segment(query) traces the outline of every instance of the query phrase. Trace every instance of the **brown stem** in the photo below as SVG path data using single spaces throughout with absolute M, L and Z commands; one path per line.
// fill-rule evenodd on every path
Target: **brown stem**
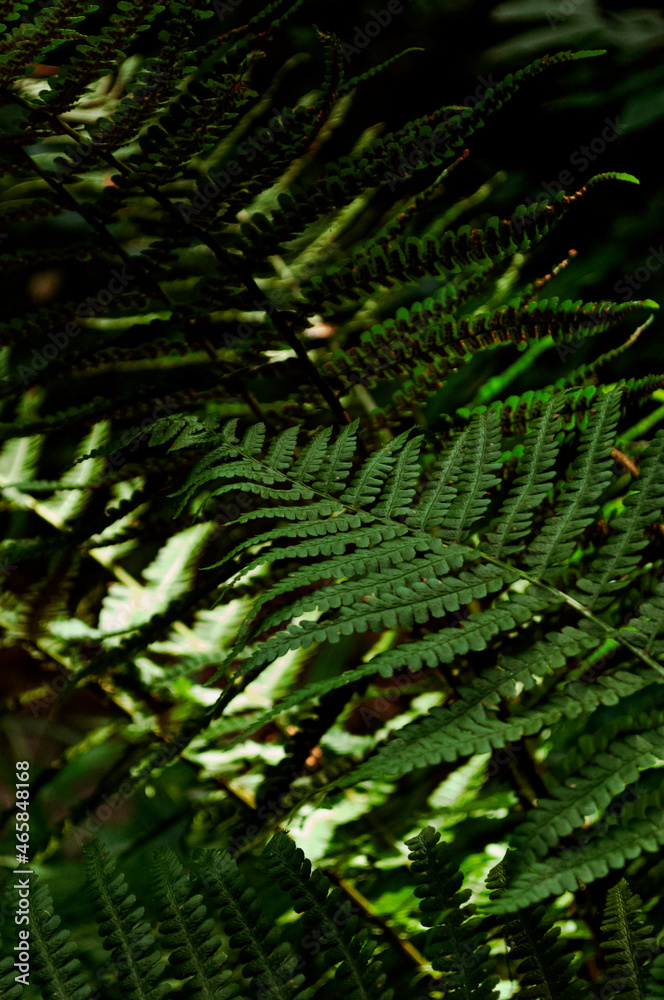
M 524 810 L 528 811 L 536 806 L 538 798 L 548 797 L 549 792 L 536 766 L 534 758 L 531 754 L 529 745 L 525 737 L 521 737 L 516 743 L 519 748 L 519 752 L 513 756 L 508 765 L 509 780 Z M 506 719 L 510 716 L 507 699 L 502 698 L 498 717 Z
M 328 879 L 352 902 L 355 907 L 360 909 L 364 918 L 369 922 L 379 928 L 386 938 L 390 940 L 407 958 L 418 970 L 429 964 L 424 956 L 407 940 L 402 939 L 395 929 L 389 925 L 386 921 L 375 909 L 372 905 L 356 888 L 335 874 L 334 870 L 326 869 L 321 869 Z

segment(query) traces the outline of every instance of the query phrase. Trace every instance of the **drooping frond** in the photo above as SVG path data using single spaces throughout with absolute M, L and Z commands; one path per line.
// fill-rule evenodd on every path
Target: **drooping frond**
M 74 941 L 70 940 L 70 930 L 60 927 L 61 920 L 54 912 L 52 900 L 48 888 L 43 884 L 32 884 L 30 936 L 32 940 L 31 947 L 35 949 L 37 977 L 42 984 L 42 990 L 45 1000 L 92 1000 L 94 991 L 88 982 L 77 954 L 77 947 Z
M 579 773 L 569 775 L 564 783 L 553 789 L 552 798 L 538 800 L 538 806 L 517 829 L 513 836 L 513 842 L 539 855 L 545 854 L 563 838 L 584 825 L 587 818 L 605 810 L 613 799 L 621 795 L 630 783 L 638 780 L 639 772 L 655 765 L 661 760 L 664 749 L 664 725 L 650 730 L 627 735 L 611 743 L 604 752 L 597 752 L 592 757 L 592 762 L 581 769 Z
M 526 1000 L 577 1000 L 588 995 L 586 985 L 572 973 L 572 959 L 560 937 L 560 928 L 554 926 L 554 918 L 543 905 L 519 910 L 515 916 L 506 922 L 504 932 L 509 948 L 509 957 L 518 963 L 516 970 L 519 982 L 519 994 Z M 493 899 L 499 897 L 507 885 L 513 852 L 508 852 L 504 858 L 487 876 L 486 883 Z
M 479 922 L 475 905 L 467 903 L 471 894 L 468 889 L 461 889 L 463 877 L 449 855 L 449 847 L 444 843 L 440 843 L 440 834 L 427 826 L 419 835 L 407 842 L 410 852 L 411 872 L 416 883 L 415 894 L 420 900 L 420 921 L 426 927 L 431 928 L 427 937 L 427 954 L 434 969 L 443 973 L 441 983 L 455 1000 L 495 1000 L 498 979 L 493 973 L 490 949 L 478 926 Z
M 194 892 L 190 879 L 175 855 L 168 847 L 157 849 L 154 857 L 155 889 L 163 918 L 159 929 L 165 946 L 169 951 L 169 970 L 174 977 L 183 981 L 181 993 L 184 997 L 196 1000 L 242 1000 L 238 985 L 228 981 L 232 978 L 230 970 L 221 968 L 224 958 L 219 937 L 213 934 L 214 921 L 208 914 L 201 895 Z
M 123 874 L 116 871 L 115 861 L 103 851 L 96 840 L 84 847 L 87 861 L 88 888 L 100 935 L 105 939 L 105 947 L 110 950 L 117 969 L 117 977 L 126 996 L 133 1000 L 161 1000 L 169 990 L 168 984 L 161 980 L 164 964 L 160 959 L 155 940 L 147 922 L 143 919 L 145 910 L 143 906 L 136 906 L 136 897 L 130 891 Z
M 635 180 L 629 175 L 602 174 L 595 176 L 581 189 L 571 196 L 559 194 L 548 201 L 529 206 L 521 205 L 513 212 L 518 222 L 491 217 L 483 230 L 463 226 L 455 232 L 449 230 L 441 238 L 429 237 L 422 241 L 408 236 L 404 246 L 387 242 L 383 245 L 374 240 L 369 240 L 347 265 L 329 268 L 326 274 L 312 281 L 312 290 L 308 295 L 308 301 L 317 308 L 355 298 L 376 288 L 410 283 L 427 275 L 455 274 L 465 267 L 497 262 L 507 256 L 536 245 L 547 235 L 551 226 L 591 187 L 606 179 Z M 538 303 L 531 303 L 526 312 L 538 309 Z M 573 308 L 571 303 L 563 303 L 563 310 Z M 548 312 L 544 303 L 544 320 Z
M 319 869 L 312 870 L 311 863 L 283 831 L 279 831 L 271 840 L 263 856 L 271 876 L 292 896 L 295 911 L 306 915 L 308 925 L 316 927 L 316 935 L 320 934 L 321 945 L 330 964 L 336 966 L 334 988 L 350 1000 L 389 1000 L 394 992 L 385 988 L 385 973 L 379 959 L 374 956 L 376 942 L 371 939 L 367 928 L 362 928 L 349 899 L 344 899 L 340 889 L 332 889 L 328 879 Z
M 589 883 L 605 876 L 613 869 L 622 869 L 628 861 L 644 853 L 659 852 L 664 841 L 664 824 L 661 789 L 640 794 L 635 801 L 629 802 L 617 816 L 612 815 L 602 822 L 589 827 L 579 844 L 567 847 L 557 855 L 552 855 L 543 860 L 536 860 L 534 855 L 522 851 L 520 865 L 505 893 L 491 904 L 497 913 L 507 913 L 512 908 L 525 907 L 566 891 L 575 892 L 581 882 Z
M 243 975 L 252 981 L 252 990 L 269 990 L 276 1000 L 310 1000 L 312 990 L 302 989 L 303 975 L 296 973 L 297 959 L 288 943 L 282 939 L 280 928 L 269 923 L 261 913 L 261 907 L 254 890 L 247 884 L 234 859 L 228 853 L 209 850 L 199 850 L 194 858 L 202 882 L 213 894 L 221 913 L 221 919 L 231 947 L 239 951 Z
M 0 48 L 0 591 L 0 657 L 12 755 L 34 755 L 29 804 L 35 882 L 30 930 L 35 996 L 92 1000 L 94 976 L 108 997 L 277 1000 L 487 997 L 522 995 L 528 1000 L 575 1000 L 605 967 L 626 996 L 659 996 L 660 966 L 645 957 L 643 919 L 659 920 L 663 819 L 664 679 L 664 374 L 639 368 L 656 341 L 655 301 L 605 283 L 614 252 L 545 256 L 553 227 L 573 233 L 590 202 L 614 207 L 631 175 L 607 171 L 546 196 L 501 185 L 515 151 L 499 143 L 473 167 L 477 131 L 546 69 L 558 67 L 583 105 L 596 51 L 561 51 L 479 85 L 471 101 L 452 93 L 387 127 L 375 84 L 420 80 L 420 46 L 348 66 L 349 22 L 311 24 L 305 0 L 272 0 L 251 13 L 239 2 L 5 0 Z M 136 896 L 99 844 L 86 847 L 91 911 L 67 877 L 80 843 L 109 808 L 108 839 L 122 852 Z M 609 895 L 604 959 L 597 927 L 608 878 L 624 869 L 643 906 L 622 887 Z M 511 845 L 492 899 L 476 874 L 495 859 L 496 845 Z M 539 115 L 535 101 L 501 131 L 504 138 L 527 134 Z M 0 995 L 18 1000 L 16 969 L 2 961 Z M 405 840 L 409 841 L 422 921 L 413 918 Z M 6 913 L 0 921 L 3 955 L 18 944 Z M 138 857 L 156 838 L 162 846 L 151 869 Z M 600 290 L 587 299 L 578 291 L 591 270 Z M 372 51 L 403 30 L 403 12 Z M 596 245 L 606 211 L 588 222 Z M 383 9 L 372 11 L 374 35 L 386 24 Z M 478 898 L 469 906 L 459 871 Z
M 646 925 L 641 912 L 641 899 L 631 892 L 624 878 L 608 891 L 603 923 L 601 928 L 604 936 L 602 948 L 607 960 L 607 978 L 611 985 L 612 993 L 627 1000 L 644 1000 L 648 996 L 646 963 L 651 959 L 655 944 L 651 935 L 652 927 Z

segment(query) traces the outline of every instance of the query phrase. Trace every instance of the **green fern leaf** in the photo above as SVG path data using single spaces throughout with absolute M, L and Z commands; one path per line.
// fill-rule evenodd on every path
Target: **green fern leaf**
M 157 849 L 154 857 L 155 893 L 164 918 L 159 929 L 169 953 L 169 965 L 174 976 L 184 982 L 181 993 L 188 1000 L 243 1000 L 237 983 L 229 983 L 231 972 L 219 970 L 223 957 L 220 938 L 212 934 L 214 922 L 207 914 L 201 895 L 192 893 L 191 883 L 173 852 L 166 847 Z
M 551 480 L 555 474 L 554 468 L 557 450 L 553 439 L 559 423 L 554 413 L 562 401 L 555 395 L 549 401 L 542 415 L 534 421 L 532 429 L 525 441 L 523 460 L 519 468 L 519 474 L 502 507 L 500 520 L 495 531 L 488 536 L 488 552 L 496 558 L 515 553 L 520 547 L 519 540 L 529 533 L 535 508 L 539 505 L 552 487 Z
M 471 429 L 465 448 L 465 453 L 458 472 L 458 495 L 450 505 L 446 515 L 445 522 L 440 531 L 440 537 L 447 541 L 464 541 L 472 524 L 479 519 L 486 510 L 490 501 L 490 490 L 501 482 L 496 473 L 500 466 L 499 428 L 497 418 L 490 410 L 480 418 Z
M 344 899 L 340 889 L 331 889 L 329 881 L 319 869 L 312 870 L 311 864 L 284 832 L 280 831 L 272 838 L 263 855 L 270 874 L 293 898 L 295 911 L 306 915 L 308 924 L 313 927 L 330 964 L 335 965 L 335 989 L 351 1000 L 390 1000 L 394 991 L 384 989 L 385 973 L 380 962 L 374 955 L 376 942 L 371 940 L 365 928 L 360 928 L 350 900 Z
M 596 418 L 581 439 L 578 456 L 573 465 L 570 478 L 571 485 L 566 492 L 566 497 L 560 504 L 555 515 L 544 526 L 541 532 L 532 543 L 526 556 L 526 563 L 543 578 L 551 576 L 553 571 L 572 554 L 575 544 L 573 540 L 580 530 L 590 523 L 598 508 L 597 501 L 610 478 L 611 452 L 619 412 L 620 392 L 615 390 L 602 397 L 597 406 Z
M 639 561 L 641 552 L 647 543 L 642 536 L 643 528 L 660 518 L 664 504 L 664 431 L 660 429 L 648 449 L 640 470 L 638 489 L 625 497 L 623 513 L 611 523 L 617 537 L 609 540 L 602 548 L 596 560 L 591 564 L 588 576 L 581 579 L 578 584 L 589 607 L 602 607 L 611 602 L 614 593 L 626 585 L 629 572 Z
M 31 946 L 35 952 L 37 977 L 43 985 L 42 992 L 45 1000 L 91 1000 L 95 992 L 88 983 L 80 961 L 76 956 L 77 947 L 70 937 L 70 932 L 65 929 L 59 929 L 61 921 L 54 913 L 52 899 L 46 886 L 40 882 L 35 886 L 33 878 L 30 914 Z
M 646 926 L 641 913 L 642 904 L 640 898 L 631 892 L 624 878 L 608 891 L 604 920 L 601 927 L 604 936 L 603 951 L 607 960 L 607 971 L 613 994 L 628 1000 L 645 1000 L 647 974 L 642 960 L 651 958 L 655 943 L 651 936 L 652 926 Z
M 504 933 L 509 946 L 509 956 L 518 962 L 517 974 L 519 978 L 520 994 L 526 1000 L 575 1000 L 588 995 L 586 985 L 573 975 L 571 969 L 572 961 L 560 939 L 560 929 L 553 926 L 554 917 L 542 906 L 524 908 L 505 924 Z M 499 898 L 508 883 L 513 852 L 508 851 L 501 862 L 489 873 L 486 880 L 487 888 L 492 889 L 491 898 Z
M 448 846 L 439 842 L 441 836 L 431 827 L 426 827 L 414 838 L 405 843 L 410 849 L 411 872 L 416 883 L 415 894 L 420 900 L 420 919 L 423 926 L 432 928 L 427 937 L 426 949 L 434 969 L 443 973 L 442 986 L 456 1000 L 495 1000 L 498 977 L 494 975 L 489 947 L 479 929 L 475 906 L 468 903 L 470 890 L 461 890 L 463 878 L 451 858 Z
M 515 845 L 519 844 L 539 854 L 546 854 L 560 839 L 583 825 L 587 818 L 607 808 L 613 798 L 621 794 L 629 784 L 637 780 L 640 771 L 656 764 L 664 754 L 664 725 L 650 731 L 627 736 L 610 744 L 606 752 L 594 755 L 591 762 L 577 774 L 570 776 L 565 784 L 556 787 L 552 798 L 539 800 L 537 809 L 531 812 L 524 823 L 519 826 L 513 835 Z
M 135 907 L 136 897 L 130 893 L 123 874 L 116 874 L 115 861 L 104 853 L 96 840 L 83 847 L 87 862 L 88 886 L 96 919 L 99 925 L 99 934 L 105 939 L 105 947 L 112 951 L 113 960 L 118 970 L 118 981 L 122 982 L 124 994 L 132 1000 L 161 1000 L 169 990 L 168 982 L 160 982 L 165 965 L 160 961 L 155 941 L 147 923 L 143 921 L 144 907 Z
M 221 907 L 221 918 L 229 938 L 230 946 L 240 952 L 244 976 L 253 980 L 252 987 L 270 991 L 275 1000 L 308 1000 L 314 994 L 312 989 L 302 990 L 303 976 L 296 973 L 297 959 L 287 942 L 281 940 L 280 927 L 269 924 L 263 915 L 254 890 L 248 886 L 235 861 L 227 853 L 199 849 L 194 856 L 199 877 L 213 893 Z

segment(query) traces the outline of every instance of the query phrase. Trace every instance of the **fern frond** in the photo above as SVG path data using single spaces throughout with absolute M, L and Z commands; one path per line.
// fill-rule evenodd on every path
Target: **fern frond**
M 88 983 L 80 961 L 76 955 L 76 944 L 70 940 L 70 932 L 60 927 L 61 920 L 54 912 L 52 900 L 47 887 L 39 882 L 33 889 L 30 926 L 31 947 L 35 950 L 37 977 L 43 985 L 42 991 L 45 1000 L 91 1000 L 95 992 Z
M 309 1000 L 313 993 L 311 989 L 302 990 L 303 976 L 296 973 L 297 959 L 286 941 L 281 940 L 280 927 L 269 923 L 263 915 L 254 890 L 248 886 L 235 861 L 225 852 L 199 849 L 195 854 L 195 863 L 201 879 L 214 895 L 221 908 L 221 918 L 232 948 L 239 950 L 245 978 L 252 978 L 252 988 L 267 989 L 276 1000 Z
M 215 921 L 209 917 L 201 895 L 193 892 L 190 880 L 174 853 L 167 847 L 157 849 L 154 858 L 155 894 L 164 916 L 159 929 L 169 953 L 168 961 L 172 973 L 177 979 L 184 980 L 182 995 L 189 1000 L 242 1000 L 237 983 L 230 983 L 231 971 L 219 969 L 223 956 L 220 938 L 212 933 Z
M 611 743 L 606 752 L 594 754 L 591 762 L 575 774 L 569 776 L 564 784 L 554 789 L 552 798 L 538 800 L 538 806 L 514 832 L 514 845 L 520 844 L 541 855 L 545 854 L 564 837 L 583 825 L 587 818 L 606 809 L 614 797 L 620 795 L 630 783 L 638 780 L 639 772 L 656 764 L 662 757 L 664 749 L 664 725 L 652 730 L 627 736 Z
M 652 926 L 646 926 L 641 913 L 642 904 L 639 896 L 632 893 L 624 877 L 619 883 L 608 890 L 604 919 L 601 927 L 604 937 L 602 949 L 606 957 L 608 978 L 614 995 L 630 1000 L 646 1000 L 647 971 L 643 964 L 644 958 L 650 959 L 656 942 L 651 936 Z
M 83 847 L 87 862 L 86 866 L 89 890 L 96 919 L 99 925 L 99 933 L 105 940 L 105 947 L 112 952 L 113 959 L 118 969 L 117 977 L 126 995 L 131 1000 L 161 1000 L 169 990 L 169 985 L 161 979 L 165 967 L 157 949 L 155 939 L 143 918 L 144 908 L 135 906 L 136 897 L 130 893 L 124 875 L 116 872 L 115 861 L 103 852 L 97 840 Z
M 598 401 L 595 419 L 581 438 L 578 457 L 572 465 L 566 497 L 558 506 L 556 514 L 545 524 L 537 538 L 531 544 L 526 555 L 526 564 L 544 578 L 550 576 L 560 564 L 570 556 L 574 548 L 574 537 L 591 522 L 598 508 L 597 501 L 610 478 L 611 454 L 619 412 L 620 392 L 615 390 L 606 394 Z
M 204 846 L 189 872 L 167 847 L 157 851 L 153 879 L 160 922 L 154 932 L 114 864 L 96 843 L 85 848 L 94 915 L 113 965 L 101 974 L 111 993 L 131 999 L 307 1000 L 347 993 L 350 1000 L 446 995 L 481 1000 L 521 992 L 527 1000 L 576 1000 L 603 963 L 625 997 L 659 996 L 659 963 L 648 964 L 649 931 L 623 883 L 608 895 L 605 963 L 599 953 L 593 881 L 625 868 L 651 920 L 658 916 L 664 805 L 658 770 L 664 755 L 664 437 L 663 374 L 613 380 L 625 357 L 638 362 L 656 303 L 557 296 L 547 288 L 575 252 L 540 278 L 524 280 L 527 255 L 601 182 L 636 180 L 615 171 L 495 215 L 486 207 L 501 173 L 462 198 L 455 195 L 475 132 L 525 84 L 547 68 L 596 55 L 588 50 L 545 56 L 499 82 L 480 80 L 473 107 L 445 104 L 392 130 L 362 117 L 361 88 L 394 59 L 345 81 L 344 47 L 330 28 L 301 25 L 302 0 L 271 0 L 246 23 L 239 3 L 117 0 L 100 11 L 77 0 L 8 0 L 0 47 L 0 281 L 11 304 L 0 324 L 1 637 L 9 696 L 25 715 L 52 701 L 64 742 L 30 788 L 37 812 L 85 772 L 93 797 L 125 777 L 158 793 L 144 834 Z M 47 890 L 37 885 L 30 918 L 36 978 L 56 1000 L 93 1000 Z M 516 844 L 486 887 L 498 889 L 482 917 L 469 903 L 459 875 L 504 843 Z M 256 854 L 280 822 L 307 832 L 326 796 L 348 800 L 325 818 L 317 871 L 283 831 Z M 407 912 L 404 837 L 412 837 L 412 817 L 444 809 L 446 848 L 429 826 L 409 843 L 424 932 Z M 50 871 L 61 839 L 87 808 L 82 799 L 68 816 L 56 810 L 35 843 L 34 865 Z M 113 718 L 92 734 L 84 683 L 94 676 L 94 711 Z M 578 982 L 552 920 L 565 922 L 564 942 L 587 963 Z M 56 688 L 51 660 L 61 665 L 66 692 L 34 702 L 34 692 Z M 8 962 L 0 962 L 0 995 L 19 1000 Z M 93 925 L 80 910 L 80 943 L 94 959 Z M 336 871 L 362 865 L 366 898 Z M 614 328 L 645 307 L 650 318 L 620 338 Z M 195 778 L 200 794 L 181 796 L 184 772 Z M 422 941 L 438 975 L 423 979 Z M 156 734 L 172 768 L 151 755 Z
M 493 413 L 487 411 L 471 428 L 464 450 L 465 454 L 457 470 L 453 470 L 457 495 L 447 510 L 439 535 L 445 541 L 466 541 L 472 523 L 479 519 L 489 506 L 492 488 L 500 484 L 500 479 L 495 473 L 501 468 L 500 459 L 501 450 L 499 446 L 500 434 L 499 424 Z
M 364 292 L 420 280 L 427 275 L 438 277 L 445 273 L 456 274 L 463 269 L 496 262 L 520 250 L 526 250 L 537 245 L 574 202 L 600 181 L 616 179 L 634 179 L 611 174 L 596 175 L 581 189 L 571 196 L 557 194 L 548 202 L 517 206 L 511 221 L 492 216 L 483 229 L 472 229 L 467 225 L 444 233 L 442 237 L 427 237 L 424 241 L 408 236 L 403 247 L 396 243 L 390 243 L 386 236 L 384 245 L 379 245 L 375 238 L 367 241 L 348 264 L 328 268 L 325 275 L 312 277 L 306 301 L 319 310 L 329 303 L 333 305 L 359 299 Z M 530 309 L 538 309 L 535 302 Z
M 142 574 L 147 583 L 140 588 L 119 582 L 112 583 L 106 596 L 103 600 L 99 618 L 100 633 L 115 631 L 119 628 L 135 628 L 147 623 L 153 616 L 163 613 L 171 603 L 178 600 L 190 587 L 205 538 L 210 533 L 210 525 L 195 525 L 182 532 L 174 534 Z
M 426 927 L 432 928 L 427 937 L 426 950 L 434 969 L 443 973 L 441 984 L 454 1000 L 495 1000 L 498 977 L 494 975 L 489 946 L 479 928 L 475 905 L 467 903 L 471 894 L 468 889 L 461 889 L 463 878 L 450 856 L 449 846 L 440 841 L 440 834 L 431 827 L 426 827 L 414 838 L 405 843 L 410 849 L 411 870 L 416 886 L 414 893 L 420 900 L 420 921 Z
M 524 443 L 523 459 L 519 466 L 519 472 L 502 507 L 501 517 L 495 532 L 488 534 L 488 553 L 497 557 L 515 553 L 519 547 L 519 541 L 530 532 L 535 509 L 551 489 L 557 450 L 555 444 L 555 435 L 559 425 L 559 420 L 556 412 L 561 403 L 559 396 L 552 396 L 541 416 L 534 421 L 531 430 Z
M 475 680 L 469 689 L 461 688 L 459 700 L 447 707 L 436 706 L 424 717 L 409 723 L 342 782 L 348 784 L 366 780 L 392 780 L 418 767 L 438 765 L 442 760 L 453 761 L 462 756 L 484 753 L 533 734 L 565 717 L 573 718 L 602 704 L 615 704 L 619 699 L 643 688 L 657 677 L 648 667 L 641 673 L 627 671 L 599 678 L 599 682 L 592 688 L 579 684 L 568 684 L 562 693 L 551 696 L 543 707 L 517 712 L 505 721 L 486 708 L 485 701 L 495 704 L 503 691 L 510 694 L 510 682 L 527 674 L 527 668 L 541 675 L 566 662 L 566 655 L 574 655 L 579 648 L 580 640 L 587 641 L 591 647 L 599 641 L 597 636 L 584 636 L 582 632 L 571 639 L 564 637 L 560 643 L 539 644 L 521 661 L 516 658 L 502 660 L 514 671 L 512 678 L 497 670 Z
M 283 831 L 279 831 L 270 841 L 263 855 L 270 873 L 292 897 L 295 911 L 306 915 L 307 922 L 321 939 L 321 948 L 327 952 L 329 964 L 336 965 L 335 988 L 350 1000 L 390 1000 L 394 991 L 384 989 L 385 972 L 379 959 L 374 956 L 376 942 L 371 939 L 367 929 L 360 927 L 350 900 L 344 899 L 340 889 L 331 889 L 329 881 L 319 869 L 312 870 L 311 863 Z
M 584 593 L 584 599 L 588 607 L 603 607 L 611 602 L 615 593 L 626 585 L 629 573 L 639 561 L 641 552 L 648 542 L 643 538 L 643 528 L 661 517 L 664 506 L 664 430 L 659 430 L 647 451 L 639 472 L 639 488 L 625 496 L 622 514 L 611 522 L 613 535 L 602 547 L 598 556 L 591 565 L 588 575 L 579 580 L 578 586 Z
M 347 487 L 354 449 L 354 426 L 346 426 L 331 444 L 315 435 L 308 447 L 317 457 L 318 472 L 305 475 L 311 485 L 303 486 L 304 464 L 289 472 L 296 437 L 288 430 L 276 438 L 265 459 L 258 458 L 261 435 L 239 442 L 230 424 L 223 427 L 223 441 L 196 466 L 179 492 L 192 496 L 203 486 L 213 496 L 241 487 L 269 499 L 301 502 L 294 516 L 303 523 L 313 516 L 311 527 L 318 536 L 332 530 L 336 543 L 330 548 L 308 543 L 269 549 L 251 564 L 256 566 L 268 559 L 323 554 L 323 561 L 308 565 L 266 592 L 242 629 L 228 663 L 242 651 L 249 635 L 269 601 L 292 588 L 334 576 L 338 581 L 280 610 L 260 623 L 266 631 L 307 611 L 336 612 L 325 620 L 296 623 L 270 636 L 245 662 L 239 683 L 246 684 L 262 667 L 290 650 L 357 632 L 422 624 L 516 582 L 520 570 L 496 558 L 484 545 L 455 547 L 456 540 L 466 537 L 471 524 L 489 507 L 488 489 L 500 482 L 494 473 L 499 467 L 498 422 L 489 411 L 454 440 L 448 452 L 439 459 L 426 491 L 398 532 L 403 541 L 390 532 L 383 538 L 381 503 L 392 501 L 392 475 L 403 470 L 397 455 L 408 439 L 405 434 L 369 457 Z M 532 585 L 526 593 L 494 608 L 472 613 L 463 629 L 447 629 L 407 646 L 405 661 L 412 669 L 423 663 L 447 662 L 462 651 L 483 649 L 495 633 L 527 621 L 539 608 L 537 577 L 552 578 L 557 570 L 547 565 L 575 547 L 580 533 L 596 515 L 597 501 L 609 478 L 614 430 L 619 413 L 620 392 L 602 394 L 582 438 L 579 453 L 572 465 L 571 485 L 565 482 L 557 517 L 549 520 L 524 555 L 525 575 Z M 537 474 L 524 477 L 520 501 L 538 506 L 545 497 Z M 626 632 L 595 621 L 595 630 L 600 627 L 639 655 L 638 645 L 630 644 Z M 548 592 L 593 620 L 592 616 L 579 602 L 550 587 Z M 416 541 L 414 552 L 423 550 L 424 538 L 429 540 L 424 549 L 437 555 L 432 559 L 411 556 L 405 539 Z M 279 506 L 251 512 L 251 516 L 282 517 L 287 509 Z M 529 469 L 530 442 L 542 448 L 543 433 L 537 426 L 531 432 L 525 463 Z M 277 543 L 284 537 L 279 527 L 252 540 Z M 365 541 L 348 531 L 348 526 L 360 527 L 363 520 L 369 531 Z M 464 568 L 458 578 L 448 576 L 452 564 L 456 569 L 480 559 L 480 568 Z M 347 548 L 349 543 L 372 548 L 356 557 Z M 506 502 L 507 524 L 511 525 L 513 493 Z M 544 422 L 552 421 L 555 403 L 549 400 Z M 344 522 L 345 507 L 358 514 L 357 520 Z M 210 490 L 215 480 L 241 480 Z M 449 547 L 447 560 L 441 559 L 440 542 Z M 313 501 L 309 514 L 302 513 L 302 501 Z M 429 531 L 442 522 L 434 542 Z M 332 493 L 339 493 L 338 506 L 330 504 Z M 376 573 L 376 555 L 386 572 Z M 481 562 L 489 562 L 498 572 L 488 570 Z M 554 454 L 549 442 L 546 462 Z M 319 515 L 332 514 L 327 524 Z M 356 576 L 357 583 L 340 582 Z M 230 556 L 239 555 L 243 543 Z M 348 574 L 342 558 L 348 557 Z
M 362 84 L 365 81 L 372 78 L 385 70 L 394 63 L 412 52 L 420 52 L 425 50 L 418 47 L 409 47 L 394 55 L 386 59 L 381 63 L 373 67 L 343 83 L 337 90 L 337 97 L 340 98 Z
M 365 174 L 361 179 L 364 184 L 372 184 L 380 175 L 379 171 L 387 171 L 386 180 L 393 182 L 403 176 L 402 158 L 415 148 L 415 137 L 422 141 L 428 139 L 431 150 L 426 157 L 419 152 L 414 164 L 409 157 L 409 172 L 431 165 L 438 165 L 453 156 L 475 130 L 483 126 L 487 116 L 502 107 L 506 101 L 516 94 L 522 82 L 544 70 L 558 64 L 601 55 L 604 50 L 584 50 L 577 52 L 566 51 L 543 56 L 513 74 L 509 74 L 494 87 L 489 87 L 474 107 L 462 107 L 457 114 L 450 115 L 448 107 L 444 106 L 421 118 L 409 123 L 400 130 L 375 140 L 370 147 L 370 156 L 362 164 Z M 435 130 L 435 124 L 443 118 L 445 122 Z
M 23 986 L 15 981 L 16 972 L 13 955 L 7 955 L 0 960 L 0 997 L 3 1000 L 18 1000 L 21 996 L 23 992 Z
M 131 5 L 113 12 L 112 24 L 104 26 L 98 35 L 86 37 L 76 48 L 77 54 L 57 77 L 44 102 L 50 113 L 59 115 L 69 110 L 85 87 L 101 76 L 103 72 L 113 68 L 124 45 L 138 32 L 145 31 L 165 8 L 159 4 L 153 4 L 148 7 Z M 67 0 L 62 17 L 72 0 Z M 89 55 L 94 52 L 95 59 L 90 59 Z
M 664 632 L 664 581 L 657 584 L 653 597 L 638 607 L 638 616 L 631 617 L 619 632 L 620 635 L 629 635 L 630 641 L 636 646 L 660 655 L 664 650 L 664 641 L 658 637 Z
M 504 933 L 509 946 L 509 956 L 518 962 L 517 974 L 519 978 L 520 994 L 526 1000 L 576 1000 L 587 995 L 586 986 L 571 971 L 572 959 L 565 951 L 564 943 L 560 939 L 560 929 L 553 926 L 554 919 L 544 906 L 524 908 L 505 924 Z M 487 888 L 492 889 L 491 898 L 498 898 L 508 883 L 512 852 L 508 851 L 504 858 L 489 874 L 486 880 Z
M 644 852 L 658 852 L 664 842 L 664 812 L 662 808 L 661 791 L 657 789 L 640 795 L 634 804 L 625 806 L 617 819 L 612 817 L 595 831 L 592 825 L 586 833 L 581 844 L 566 848 L 557 856 L 551 856 L 544 860 L 535 860 L 534 855 L 522 852 L 519 866 L 510 885 L 502 896 L 491 904 L 495 912 L 502 913 L 539 902 L 554 894 L 576 891 L 580 882 L 591 883 L 596 879 L 606 877 L 611 869 L 623 869 L 628 861 L 638 857 Z

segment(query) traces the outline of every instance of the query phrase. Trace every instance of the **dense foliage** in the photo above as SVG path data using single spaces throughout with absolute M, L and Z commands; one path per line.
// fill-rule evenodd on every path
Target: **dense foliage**
M 0 47 L 0 292 L 8 305 L 0 324 L 0 472 L 3 663 L 15 726 L 6 728 L 8 788 L 16 760 L 30 769 L 31 949 L 34 975 L 24 988 L 14 969 L 16 887 L 8 876 L 2 922 L 4 997 L 273 998 L 505 997 L 661 996 L 664 973 L 659 944 L 664 806 L 658 770 L 664 758 L 663 406 L 664 372 L 609 376 L 655 327 L 651 299 L 562 299 L 555 286 L 580 264 L 575 250 L 556 263 L 546 259 L 546 236 L 557 226 L 573 231 L 578 205 L 638 179 L 607 170 L 491 215 L 492 183 L 454 199 L 478 130 L 494 117 L 519 116 L 520 91 L 602 54 L 592 49 L 548 54 L 478 90 L 461 104 L 442 104 L 392 130 L 373 120 L 362 93 L 412 49 L 352 77 L 349 44 L 322 25 L 298 48 L 287 28 L 307 7 L 275 1 L 243 25 L 230 5 L 144 2 L 27 4 L 13 0 Z

